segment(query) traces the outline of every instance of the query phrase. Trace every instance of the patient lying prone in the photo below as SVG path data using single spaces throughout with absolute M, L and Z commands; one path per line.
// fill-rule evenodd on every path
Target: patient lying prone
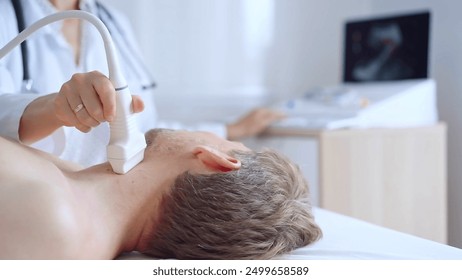
M 268 259 L 314 242 L 320 238 L 322 234 L 312 215 L 307 185 L 297 167 L 284 157 L 271 150 L 256 152 L 239 143 L 227 141 L 210 133 L 162 130 L 156 129 L 146 133 L 147 147 L 144 160 L 126 175 L 114 174 L 109 164 L 105 163 L 85 169 L 29 147 L 0 138 L 0 259 L 112 259 L 125 252 L 138 251 L 159 258 L 200 259 Z

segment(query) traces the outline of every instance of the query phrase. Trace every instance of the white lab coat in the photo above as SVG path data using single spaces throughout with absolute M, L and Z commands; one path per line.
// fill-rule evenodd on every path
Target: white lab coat
M 28 39 L 29 67 L 30 75 L 33 80 L 33 93 L 26 93 L 21 89 L 23 72 L 20 48 L 18 47 L 0 61 L 0 136 L 19 140 L 18 135 L 19 121 L 27 105 L 41 95 L 58 92 L 62 84 L 69 80 L 74 73 L 97 70 L 107 75 L 107 65 L 104 48 L 100 35 L 92 25 L 85 22 L 82 29 L 81 57 L 78 65 L 75 64 L 72 49 L 60 32 L 61 21 L 47 26 L 38 31 Z M 157 119 L 152 89 L 143 90 L 141 86 L 152 82 L 143 67 L 133 35 L 127 20 L 119 13 L 107 7 L 112 16 L 112 20 L 117 20 L 117 28 L 109 28 L 116 46 L 122 70 L 132 92 L 141 96 L 145 103 L 145 111 L 138 115 L 138 121 L 140 128 L 143 132 L 155 127 L 195 130 L 204 130 L 213 132 L 226 138 L 226 130 L 224 124 L 214 123 L 206 123 L 193 127 L 185 127 L 178 123 L 168 122 L 162 122 Z M 109 125 L 104 123 L 85 134 L 74 128 L 65 127 L 61 128 L 48 137 L 34 144 L 36 148 L 52 153 L 64 159 L 74 161 L 84 166 L 88 166 L 106 161 L 106 147 L 109 140 Z M 0 11 L 2 20 L 0 26 L 0 46 L 3 46 L 17 34 L 17 25 L 15 15 L 10 0 L 0 0 Z M 22 0 L 26 27 L 48 14 L 57 12 L 48 0 Z M 97 10 L 94 0 L 80 0 L 80 9 L 96 14 Z

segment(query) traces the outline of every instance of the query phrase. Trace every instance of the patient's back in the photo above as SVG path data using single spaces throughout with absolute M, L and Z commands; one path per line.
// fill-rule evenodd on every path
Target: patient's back
M 72 207 L 72 196 L 66 180 L 60 170 L 51 162 L 42 158 L 33 150 L 7 140 L 0 138 L 0 250 L 0 259 L 24 259 L 47 258 L 67 258 L 66 254 L 74 248 L 73 236 L 68 235 L 75 232 L 75 214 Z

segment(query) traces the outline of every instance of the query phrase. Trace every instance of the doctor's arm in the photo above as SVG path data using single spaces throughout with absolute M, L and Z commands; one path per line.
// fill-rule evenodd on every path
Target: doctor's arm
M 268 126 L 274 122 L 285 118 L 285 115 L 281 112 L 277 111 L 267 108 L 256 108 L 240 118 L 235 122 L 227 125 L 227 138 L 230 140 L 236 140 L 254 136 L 258 135 L 264 131 Z
M 255 136 L 259 135 L 275 121 L 285 118 L 285 116 L 282 112 L 276 111 L 266 108 L 256 108 L 244 115 L 234 122 L 225 125 L 223 122 L 213 121 L 205 121 L 196 123 L 193 125 L 186 125 L 178 121 L 171 121 L 160 120 L 156 122 L 156 128 L 164 128 L 178 130 L 201 131 L 206 131 L 211 132 L 223 138 L 226 138 L 233 141 Z
M 0 115 L 1 130 L 0 134 L 20 141 L 26 144 L 31 144 L 51 134 L 57 129 L 63 126 L 74 127 L 83 132 L 87 132 L 104 121 L 111 121 L 115 115 L 116 106 L 115 99 L 115 90 L 108 78 L 99 72 L 93 72 L 76 74 L 67 82 L 63 84 L 59 92 L 39 96 L 34 94 L 17 93 L 10 93 L 14 87 L 10 75 L 5 67 L 0 67 L 2 86 L 0 86 L 0 101 L 2 109 Z M 133 112 L 141 112 L 144 108 L 144 102 L 137 96 L 133 96 Z
M 97 71 L 92 71 L 94 72 L 74 74 L 70 80 L 63 84 L 59 92 L 42 96 L 32 101 L 25 109 L 21 118 L 18 131 L 20 140 L 24 143 L 32 143 L 41 139 L 49 135 L 62 126 L 74 127 L 84 133 L 88 132 L 93 128 L 106 121 L 110 122 L 114 119 L 116 111 L 116 93 L 112 84 L 108 78 Z M 141 112 L 144 108 L 144 104 L 140 97 L 133 95 L 133 112 Z
M 49 135 L 62 126 L 74 127 L 83 132 L 87 132 L 104 121 L 111 121 L 115 113 L 115 92 L 109 81 L 103 75 L 96 72 L 89 72 L 91 73 L 77 74 L 73 75 L 71 79 L 62 85 L 59 92 L 46 95 L 39 97 L 31 102 L 25 109 L 21 118 L 18 131 L 20 140 L 24 143 L 32 143 L 41 139 Z

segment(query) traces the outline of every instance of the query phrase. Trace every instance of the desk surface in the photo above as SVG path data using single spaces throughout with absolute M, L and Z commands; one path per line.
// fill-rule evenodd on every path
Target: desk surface
M 333 129 L 332 130 L 326 129 L 301 128 L 286 127 L 288 128 L 280 127 L 270 127 L 263 132 L 262 137 L 283 136 L 281 137 L 290 136 L 298 136 L 313 137 L 317 138 L 326 133 L 333 134 L 342 134 L 362 132 L 363 133 L 384 133 L 394 131 L 404 131 L 409 132 L 421 130 L 430 129 L 436 126 L 445 126 L 445 123 L 437 123 L 433 126 L 417 127 L 409 127 L 387 128 L 371 128 L 363 129 L 359 128 Z

